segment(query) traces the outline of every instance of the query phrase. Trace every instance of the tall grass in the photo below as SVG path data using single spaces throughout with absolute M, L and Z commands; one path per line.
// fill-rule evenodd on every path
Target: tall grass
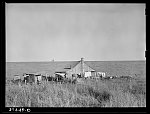
M 145 91 L 141 85 L 140 87 L 137 83 L 135 84 L 134 84 L 130 87 L 131 84 L 126 82 L 112 81 L 106 81 L 104 82 L 100 80 L 95 81 L 95 80 L 90 79 L 88 80 L 84 80 L 84 83 L 70 84 L 61 84 L 57 83 L 45 82 L 40 85 L 32 84 L 34 85 L 24 85 L 20 86 L 9 83 L 7 83 L 6 88 L 6 107 L 145 107 L 146 105 L 146 89 Z

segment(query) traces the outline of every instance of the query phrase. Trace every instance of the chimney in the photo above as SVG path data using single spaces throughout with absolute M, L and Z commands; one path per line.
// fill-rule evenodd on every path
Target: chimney
M 84 61 L 84 58 L 81 58 L 81 63 L 85 62 Z
M 83 65 L 84 61 L 84 58 L 81 58 L 81 75 L 83 78 L 84 74 L 84 69 Z

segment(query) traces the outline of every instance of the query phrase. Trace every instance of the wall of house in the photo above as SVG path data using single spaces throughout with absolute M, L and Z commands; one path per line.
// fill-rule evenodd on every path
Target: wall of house
M 67 71 L 68 77 L 69 77 L 73 74 L 78 74 L 82 73 L 82 71 L 81 62 L 78 64 L 73 68 Z M 83 64 L 83 70 L 84 68 L 83 72 L 87 72 L 96 71 L 94 70 L 84 63 Z

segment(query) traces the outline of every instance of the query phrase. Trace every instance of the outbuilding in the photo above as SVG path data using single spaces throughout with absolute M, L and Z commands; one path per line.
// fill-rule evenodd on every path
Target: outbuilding
M 89 77 L 91 76 L 91 72 L 95 72 L 96 71 L 85 63 L 83 58 L 81 58 L 81 59 L 78 63 L 77 65 L 76 65 L 72 68 L 66 71 L 67 77 L 70 77 L 75 74 L 81 75 L 81 77 L 86 77 L 84 76 Z

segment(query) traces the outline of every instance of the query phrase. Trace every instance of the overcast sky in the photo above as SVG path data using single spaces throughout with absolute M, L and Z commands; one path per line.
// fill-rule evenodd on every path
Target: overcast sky
M 10 4 L 6 4 L 6 61 L 48 61 L 53 59 L 57 61 L 72 60 L 70 61 L 79 60 L 83 57 L 87 60 L 107 61 L 118 60 L 145 60 L 146 40 L 146 30 L 145 4 L 46 4 Z

